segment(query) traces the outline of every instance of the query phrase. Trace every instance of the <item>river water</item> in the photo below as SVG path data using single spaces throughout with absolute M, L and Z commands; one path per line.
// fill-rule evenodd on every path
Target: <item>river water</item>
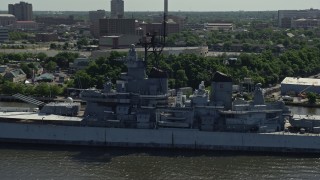
M 2 144 L 0 150 L 0 171 L 1 179 L 151 179 L 256 179 L 320 179 L 320 157 L 296 156 L 250 154 L 213 152 L 202 152 L 162 150 L 117 149 L 74 147 L 40 146 L 32 146 L 12 145 Z
M 294 106 L 289 106 L 289 107 L 294 114 L 310 115 L 320 115 L 320 108 L 309 108 Z
M 108 179 L 195 179 L 320 179 L 320 155 L 307 156 L 303 155 L 267 154 L 231 152 L 190 151 L 138 149 L 110 148 L 82 147 L 70 146 L 27 145 L 0 143 L 0 179 Z M 294 112 L 320 114 L 318 109 L 308 110 L 308 109 L 292 107 Z

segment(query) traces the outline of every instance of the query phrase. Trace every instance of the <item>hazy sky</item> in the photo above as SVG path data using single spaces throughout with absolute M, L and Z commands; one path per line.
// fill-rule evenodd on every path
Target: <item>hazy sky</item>
M 275 10 L 284 9 L 310 9 L 308 8 L 320 9 L 320 0 L 169 0 L 169 11 L 236 11 L 240 10 L 251 11 Z M 84 11 L 102 9 L 109 11 L 110 9 L 110 0 L 23 0 L 26 2 L 33 3 L 33 10 L 42 10 L 65 11 Z M 163 9 L 163 0 L 125 0 L 125 11 L 158 11 Z M 7 10 L 8 4 L 12 3 L 16 3 L 21 0 L 0 0 L 0 10 Z

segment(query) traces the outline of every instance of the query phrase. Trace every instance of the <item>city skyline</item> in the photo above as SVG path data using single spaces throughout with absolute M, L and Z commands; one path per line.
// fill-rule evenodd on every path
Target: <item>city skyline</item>
M 196 1 L 192 0 L 169 0 L 169 11 L 242 11 L 269 11 L 289 9 L 308 9 L 312 8 L 316 9 L 320 9 L 320 0 L 307 0 L 303 1 L 299 0 L 290 0 L 290 3 L 284 0 L 271 0 L 267 1 L 263 0 L 244 0 L 240 1 L 228 0 L 220 1 L 222 0 L 200 0 Z M 103 9 L 110 12 L 110 0 L 90 0 L 90 4 L 88 0 L 57 0 L 53 1 L 33 0 L 27 0 L 25 2 L 32 3 L 35 11 L 88 11 L 92 10 Z M 125 0 L 125 11 L 162 11 L 164 7 L 163 6 L 163 0 Z M 21 2 L 18 0 L 2 0 L 0 3 L 0 11 L 6 11 L 8 8 L 8 4 L 17 3 Z

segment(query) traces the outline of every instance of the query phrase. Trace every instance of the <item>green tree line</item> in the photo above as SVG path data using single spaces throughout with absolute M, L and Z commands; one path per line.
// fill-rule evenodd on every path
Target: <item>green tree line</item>
M 64 92 L 64 88 L 58 85 L 55 85 L 46 83 L 42 83 L 35 85 L 31 85 L 18 83 L 8 82 L 10 81 L 6 81 L 0 85 L 0 94 L 12 95 L 18 93 L 26 95 L 39 96 L 54 97 L 60 95 L 62 95 Z
M 259 54 L 249 54 L 243 53 L 238 57 L 238 61 L 233 64 L 226 64 L 225 61 L 228 60 L 228 56 L 212 57 L 201 57 L 189 54 L 171 55 L 167 57 L 162 56 L 158 63 L 153 59 L 151 57 L 147 63 L 147 74 L 151 68 L 157 64 L 159 68 L 167 72 L 169 77 L 169 84 L 170 88 L 178 88 L 188 86 L 196 88 L 201 81 L 205 81 L 207 85 L 210 85 L 211 79 L 214 73 L 218 71 L 231 75 L 235 83 L 239 83 L 245 78 L 252 78 L 255 83 L 262 83 L 265 87 L 279 83 L 286 77 L 290 76 L 297 77 L 304 77 L 315 74 L 320 73 L 320 49 L 313 47 L 306 47 L 299 50 L 289 50 L 278 56 L 276 56 L 269 50 Z M 95 86 L 98 88 L 102 88 L 103 84 L 107 78 L 111 79 L 114 83 L 119 77 L 121 72 L 125 72 L 126 68 L 123 63 L 116 60 L 114 60 L 125 55 L 115 52 L 108 58 L 100 58 L 92 62 L 89 67 L 85 70 L 77 72 L 74 77 L 73 86 L 78 87 L 87 88 Z

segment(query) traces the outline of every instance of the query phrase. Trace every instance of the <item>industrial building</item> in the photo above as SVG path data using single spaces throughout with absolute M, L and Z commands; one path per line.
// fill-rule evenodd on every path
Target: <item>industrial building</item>
M 278 13 L 278 23 L 279 27 L 286 28 L 292 28 L 293 20 L 302 19 L 320 19 L 320 10 L 316 9 L 309 9 L 305 10 L 279 10 Z
M 207 29 L 209 31 L 232 31 L 233 29 L 233 24 L 231 23 L 225 23 L 221 22 L 219 23 L 207 23 L 204 25 L 205 29 Z
M 8 7 L 8 12 L 16 17 L 18 21 L 31 21 L 33 18 L 33 13 L 32 4 L 30 4 L 25 2 L 21 2 L 19 3 L 13 4 L 9 4 Z
M 306 29 L 319 27 L 320 25 L 320 19 L 299 19 L 295 20 L 292 20 L 292 22 L 291 27 L 294 28 L 301 28 Z
M 284 95 L 288 93 L 293 93 L 297 94 L 307 92 L 312 92 L 320 94 L 320 79 L 306 78 L 287 77 L 281 82 L 281 94 Z

